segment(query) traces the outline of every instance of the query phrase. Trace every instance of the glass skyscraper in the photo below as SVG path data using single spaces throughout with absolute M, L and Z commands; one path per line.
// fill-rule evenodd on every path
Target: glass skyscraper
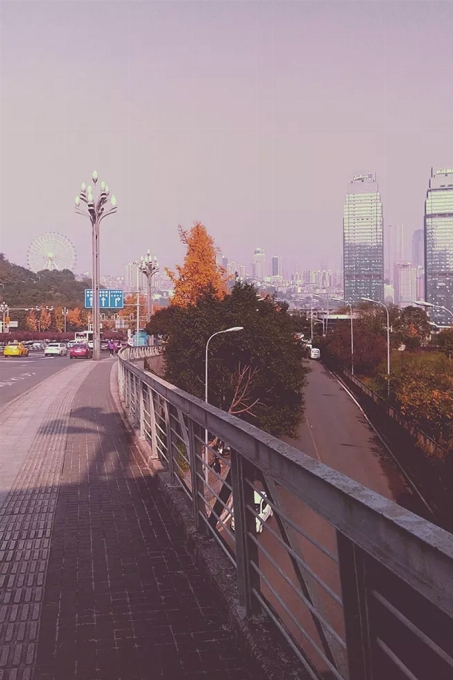
M 453 168 L 449 169 L 432 170 L 425 206 L 424 228 L 425 232 L 425 293 L 427 302 L 445 307 L 453 312 Z M 431 321 L 443 326 L 450 326 L 452 322 L 451 315 L 444 310 L 433 308 L 430 312 Z
M 366 297 L 378 301 L 384 301 L 384 255 L 383 232 L 383 213 L 382 202 L 375 176 L 374 174 L 355 176 L 349 184 L 344 208 L 343 231 L 344 289 L 344 297 L 346 301 L 357 302 Z

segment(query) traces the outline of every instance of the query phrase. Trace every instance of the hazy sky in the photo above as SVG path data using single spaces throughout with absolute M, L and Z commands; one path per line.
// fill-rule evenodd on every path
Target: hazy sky
M 77 271 L 90 269 L 90 223 L 73 213 L 73 203 L 82 181 L 89 181 L 94 168 L 118 199 L 118 213 L 102 223 L 102 272 L 121 273 L 123 265 L 151 249 L 167 266 L 181 260 L 184 251 L 178 240 L 177 227 L 201 220 L 229 259 L 249 264 L 255 246 L 264 248 L 268 256 L 283 255 L 286 265 L 341 267 L 342 254 L 342 210 L 347 185 L 353 174 L 376 172 L 383 199 L 385 223 L 404 222 L 407 233 L 422 227 L 424 202 L 431 166 L 453 166 L 453 2 L 281 1 L 85 1 L 0 0 L 1 99 L 1 250 L 13 261 L 25 265 L 28 242 L 44 231 L 57 231 L 72 238 L 78 253 Z

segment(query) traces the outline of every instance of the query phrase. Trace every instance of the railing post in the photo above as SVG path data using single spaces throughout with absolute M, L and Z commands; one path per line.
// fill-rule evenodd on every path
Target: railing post
M 150 420 L 151 432 L 151 443 L 152 453 L 151 457 L 156 460 L 159 456 L 157 444 L 156 427 L 155 405 L 154 400 L 154 396 L 152 388 L 150 388 L 149 391 Z
M 349 672 L 349 680 L 372 680 L 373 676 L 371 668 L 371 649 L 370 628 L 366 592 L 364 555 L 360 549 L 348 538 L 340 532 L 336 531 L 344 618 Z
M 231 462 L 233 497 L 233 505 L 237 570 L 238 576 L 238 584 L 240 604 L 244 607 L 247 617 L 261 613 L 261 608 L 257 600 L 253 596 L 253 589 L 259 591 L 260 587 L 259 576 L 253 567 L 252 562 L 258 565 L 258 549 L 256 545 L 250 538 L 251 534 L 255 535 L 256 529 L 256 517 L 247 510 L 247 506 L 253 507 L 254 501 L 254 490 L 246 481 L 247 476 L 252 482 L 253 474 L 253 467 L 236 451 L 231 449 Z
M 201 456 L 201 446 L 199 455 L 196 454 L 197 450 L 197 442 L 195 437 L 193 421 L 189 417 L 188 426 L 188 438 L 189 448 L 188 452 L 191 476 L 193 515 L 196 530 L 202 533 L 207 533 L 207 527 L 205 522 L 202 517 L 207 515 L 206 510 L 204 491 L 204 474 Z
M 168 467 L 171 483 L 174 483 L 175 479 L 173 452 L 172 438 L 171 421 L 170 412 L 171 414 L 171 408 L 168 402 L 165 399 L 164 405 L 166 428 L 167 452 Z
M 140 379 L 137 379 L 138 383 L 139 399 L 139 436 L 141 440 L 145 439 L 145 415 L 144 394 L 144 389 L 147 389 L 146 385 L 142 383 Z

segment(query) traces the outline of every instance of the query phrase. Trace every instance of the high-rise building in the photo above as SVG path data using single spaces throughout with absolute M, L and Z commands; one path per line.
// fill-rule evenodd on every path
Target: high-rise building
M 272 269 L 271 274 L 273 277 L 277 276 L 282 277 L 283 275 L 282 262 L 282 257 L 277 256 L 273 256 L 272 259 Z
M 253 278 L 259 281 L 263 281 L 265 276 L 265 251 L 257 247 L 254 252 L 252 264 L 252 274 Z
M 137 265 L 134 263 L 125 264 L 124 289 L 127 291 L 137 291 Z M 140 290 L 146 291 L 147 282 L 144 273 L 139 271 L 138 275 L 138 279 Z
M 221 262 L 221 266 L 225 269 L 227 269 L 229 260 L 228 259 L 227 257 L 223 256 L 222 255 Z
M 417 267 L 424 267 L 424 233 L 423 229 L 419 229 L 414 231 L 412 241 L 412 264 Z
M 394 279 L 394 290 L 395 294 L 394 303 L 402 307 L 413 304 L 417 297 L 417 268 L 410 263 L 400 263 L 395 264 Z
M 344 209 L 343 232 L 344 288 L 344 296 L 346 300 L 356 302 L 365 297 L 378 301 L 383 301 L 384 295 L 384 257 L 383 234 L 383 207 L 375 175 L 369 174 L 354 177 L 348 186 Z
M 453 311 L 453 168 L 436 170 L 432 169 L 425 205 L 425 289 L 426 301 L 432 304 L 441 306 Z M 433 308 L 430 312 L 431 319 L 436 323 L 443 326 L 451 326 L 451 316 L 445 310 Z

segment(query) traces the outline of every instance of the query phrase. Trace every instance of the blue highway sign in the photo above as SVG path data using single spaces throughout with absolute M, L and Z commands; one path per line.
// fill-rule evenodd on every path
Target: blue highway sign
M 119 289 L 101 289 L 99 292 L 99 303 L 100 309 L 122 309 L 124 306 L 124 297 L 123 290 Z M 93 293 L 92 289 L 85 289 L 85 308 L 92 309 L 93 297 Z

